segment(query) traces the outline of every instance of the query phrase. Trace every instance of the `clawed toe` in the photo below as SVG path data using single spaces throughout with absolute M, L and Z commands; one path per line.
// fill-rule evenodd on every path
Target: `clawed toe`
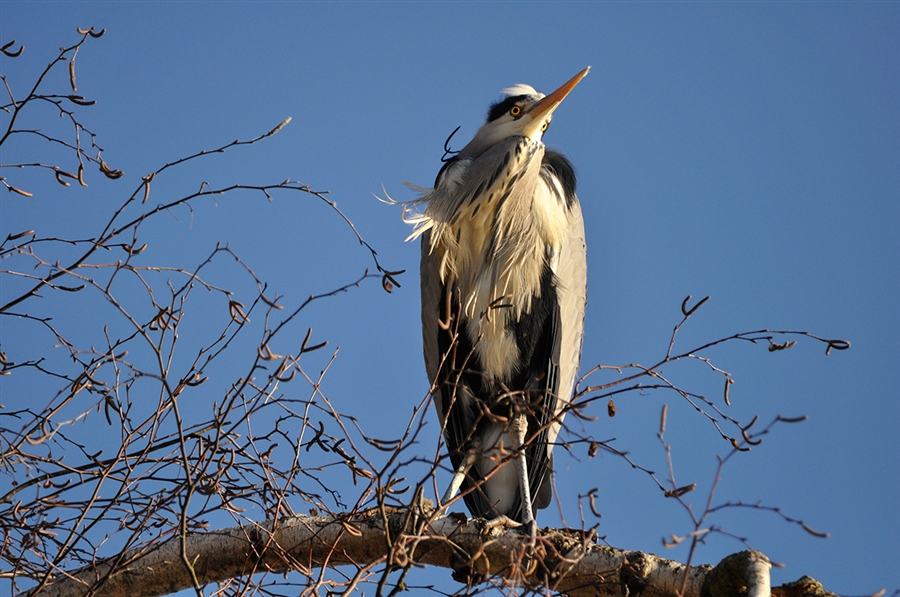
M 524 525 L 504 515 L 499 516 L 499 517 L 487 520 L 484 525 L 485 532 L 489 532 L 495 529 L 501 529 L 506 530 L 513 529 L 517 530 L 521 529 Z

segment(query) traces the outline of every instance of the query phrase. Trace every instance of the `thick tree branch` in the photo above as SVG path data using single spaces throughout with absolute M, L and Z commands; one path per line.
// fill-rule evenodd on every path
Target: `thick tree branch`
M 99 597 L 148 597 L 172 593 L 192 586 L 194 574 L 202 585 L 256 573 L 282 573 L 296 569 L 308 573 L 314 568 L 353 565 L 361 568 L 385 564 L 398 569 L 417 563 L 453 569 L 455 579 L 474 584 L 491 576 L 516 585 L 547 588 L 573 597 L 641 594 L 647 597 L 678 595 L 687 572 L 684 596 L 713 597 L 732 595 L 769 596 L 769 561 L 759 552 L 744 552 L 727 557 L 719 566 L 687 566 L 649 554 L 614 549 L 590 542 L 581 531 L 546 529 L 534 549 L 529 549 L 527 537 L 499 526 L 456 515 L 437 516 L 428 501 L 419 509 L 370 510 L 357 515 L 295 517 L 187 536 L 183 546 L 180 537 L 54 578 L 37 593 L 32 591 L 25 594 L 61 597 L 89 594 Z M 192 563 L 192 574 L 185 561 Z

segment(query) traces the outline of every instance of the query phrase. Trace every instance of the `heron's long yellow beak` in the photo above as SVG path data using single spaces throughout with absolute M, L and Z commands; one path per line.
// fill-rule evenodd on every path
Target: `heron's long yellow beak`
M 531 108 L 530 114 L 534 120 L 538 120 L 550 115 L 579 82 L 588 74 L 590 67 L 587 67 L 572 78 L 560 87 L 542 99 Z

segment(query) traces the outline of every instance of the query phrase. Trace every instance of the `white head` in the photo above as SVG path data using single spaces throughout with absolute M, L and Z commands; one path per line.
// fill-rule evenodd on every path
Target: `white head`
M 591 69 L 587 67 L 555 91 L 546 96 L 529 85 L 517 84 L 503 90 L 504 99 L 492 105 L 488 113 L 487 121 L 478 131 L 470 143 L 460 152 L 460 156 L 474 158 L 499 142 L 513 136 L 526 136 L 537 142 L 541 141 L 543 133 L 548 128 L 554 111 L 568 94 Z

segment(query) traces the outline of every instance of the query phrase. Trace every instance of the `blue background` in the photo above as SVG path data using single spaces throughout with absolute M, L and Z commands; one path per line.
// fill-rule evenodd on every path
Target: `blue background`
M 708 355 L 735 377 L 728 413 L 738 418 L 810 415 L 804 424 L 776 427 L 760 446 L 728 463 L 715 501 L 761 501 L 832 536 L 819 540 L 767 511 L 728 510 L 710 521 L 786 565 L 772 572 L 775 585 L 809 574 L 842 595 L 900 589 L 900 395 L 900 303 L 900 4 L 895 2 L 447 3 L 29 3 L 0 1 L 0 38 L 25 43 L 25 55 L 0 67 L 19 96 L 60 47 L 77 41 L 76 27 L 107 28 L 106 36 L 88 43 L 77 56 L 79 92 L 99 103 L 79 112 L 113 166 L 127 172 L 124 181 L 106 182 L 93 172 L 91 189 L 63 189 L 45 174 L 5 170 L 0 174 L 35 196 L 2 195 L 2 235 L 34 227 L 45 235 L 85 235 L 151 171 L 178 157 L 265 132 L 289 115 L 294 121 L 270 141 L 174 172 L 154 188 L 154 201 L 170 200 L 208 180 L 213 186 L 294 179 L 329 192 L 390 269 L 407 269 L 390 296 L 373 279 L 347 294 L 315 304 L 295 332 L 300 339 L 308 326 L 341 350 L 322 387 L 339 410 L 356 414 L 375 437 L 398 436 L 427 390 L 419 338 L 417 246 L 402 243 L 409 232 L 396 207 L 382 205 L 371 194 L 412 199 L 402 180 L 429 186 L 440 165 L 443 141 L 457 125 L 456 148 L 471 138 L 501 88 L 524 81 L 547 93 L 589 64 L 593 70 L 559 108 L 544 142 L 565 152 L 577 167 L 589 249 L 589 300 L 583 366 L 655 363 L 664 353 L 684 296 L 712 296 L 681 333 L 683 349 L 732 333 L 762 328 L 803 330 L 853 342 L 853 349 L 824 356 L 824 347 L 809 340 L 778 354 L 745 343 L 717 349 Z M 146 259 L 190 268 L 223 241 L 291 304 L 354 280 L 372 262 L 326 205 L 292 196 L 268 203 L 255 197 L 203 202 L 143 231 L 153 242 Z M 693 530 L 684 511 L 620 458 L 605 453 L 589 460 L 578 448 L 572 457 L 557 455 L 557 485 L 567 523 L 579 526 L 576 496 L 598 486 L 599 533 L 616 547 L 649 551 L 684 562 L 687 548 L 665 549 L 660 539 Z M 667 464 L 656 434 L 662 403 L 669 404 L 668 432 L 678 485 L 697 482 L 693 509 L 702 510 L 719 455 L 729 448 L 708 422 L 676 396 L 650 392 L 620 397 L 613 420 L 599 403 L 581 431 L 608 440 L 665 478 Z M 698 365 L 665 369 L 679 384 L 719 399 L 722 380 Z M 743 545 L 714 534 L 696 555 L 697 562 L 715 562 Z M 2 163 L 26 161 L 48 148 L 34 142 L 3 147 Z M 27 400 L 15 380 L 2 380 L 3 402 L 10 409 Z M 433 454 L 438 429 L 432 414 L 420 454 Z M 3 350 L 19 343 L 13 323 L 2 318 Z M 418 573 L 417 584 L 449 577 L 445 569 Z M 542 525 L 561 525 L 557 507 L 541 513 Z M 58 89 L 66 88 L 64 67 L 57 72 Z

